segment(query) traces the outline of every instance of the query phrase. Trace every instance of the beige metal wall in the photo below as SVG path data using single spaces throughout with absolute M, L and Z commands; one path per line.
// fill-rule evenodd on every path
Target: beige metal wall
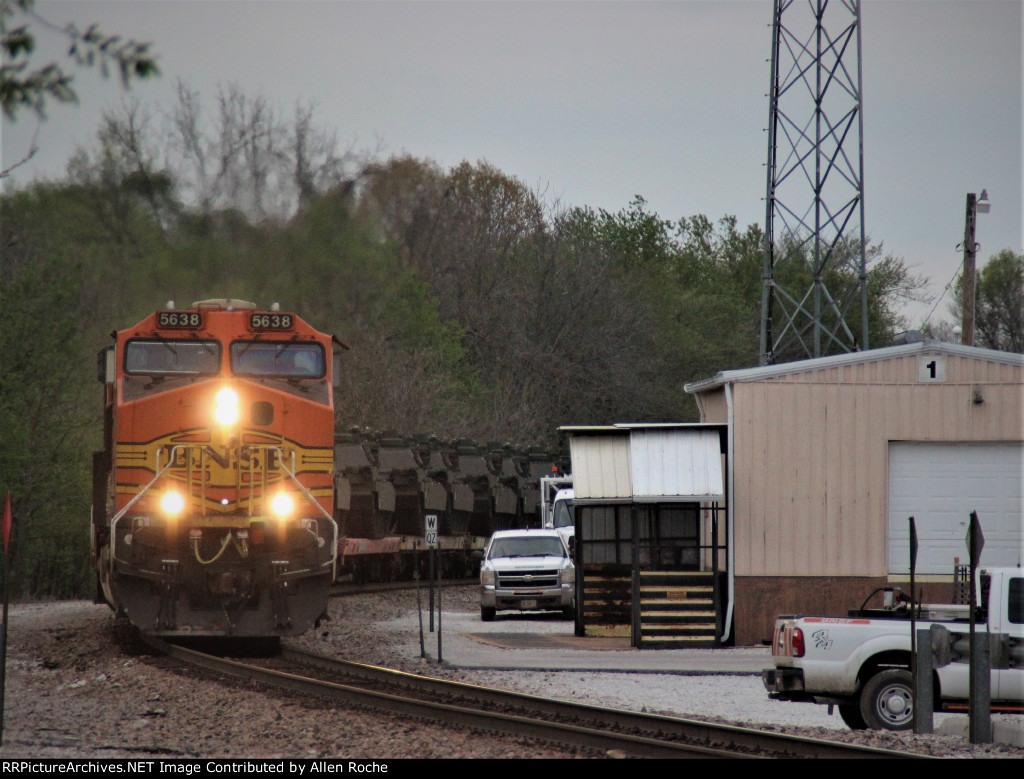
M 886 576 L 888 454 L 890 441 L 1024 441 L 1024 367 L 945 354 L 945 379 L 940 383 L 922 383 L 922 359 L 928 355 L 914 354 L 732 384 L 735 576 Z M 720 387 L 703 395 L 704 421 L 725 421 L 725 391 Z M 984 402 L 973 402 L 977 391 Z

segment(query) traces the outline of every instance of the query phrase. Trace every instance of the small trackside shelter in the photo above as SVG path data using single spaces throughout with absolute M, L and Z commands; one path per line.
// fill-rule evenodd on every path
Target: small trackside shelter
M 748 646 L 770 640 L 776 614 L 817 613 L 843 616 L 881 586 L 909 590 L 909 517 L 914 517 L 918 541 L 916 596 L 935 602 L 951 598 L 956 564 L 967 562 L 966 536 L 970 512 L 977 511 L 986 541 L 980 563 L 991 566 L 1024 565 L 1024 355 L 930 341 L 723 373 L 685 386 L 696 398 L 702 421 L 726 425 L 729 560 L 726 586 L 735 643 Z
M 636 648 L 716 647 L 721 643 L 723 618 L 722 599 L 727 542 L 725 534 L 725 426 L 693 424 L 621 424 L 612 426 L 559 428 L 568 436 L 573 476 L 577 573 L 577 635 L 628 636 Z

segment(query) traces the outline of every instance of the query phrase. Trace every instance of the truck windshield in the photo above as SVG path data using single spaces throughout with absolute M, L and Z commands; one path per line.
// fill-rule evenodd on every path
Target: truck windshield
M 549 536 L 545 537 L 512 537 L 495 539 L 492 544 L 488 555 L 489 559 L 509 557 L 550 556 L 565 558 L 566 554 L 563 546 L 559 538 Z

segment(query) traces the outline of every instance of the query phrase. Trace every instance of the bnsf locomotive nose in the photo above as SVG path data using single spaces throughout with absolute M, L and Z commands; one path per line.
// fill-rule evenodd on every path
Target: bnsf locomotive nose
M 335 576 L 338 527 L 333 517 L 334 340 L 295 315 L 233 299 L 211 299 L 180 311 L 171 306 L 113 334 L 113 345 L 104 350 L 100 377 L 104 384 L 104 451 L 94 459 L 93 534 L 94 563 L 104 599 L 138 626 L 157 635 L 229 635 L 233 637 L 277 637 L 305 632 L 326 609 L 329 588 Z M 302 550 L 283 543 L 293 537 L 305 542 Z M 299 504 L 317 517 L 296 516 Z M 275 517 L 272 532 L 265 530 L 269 516 Z

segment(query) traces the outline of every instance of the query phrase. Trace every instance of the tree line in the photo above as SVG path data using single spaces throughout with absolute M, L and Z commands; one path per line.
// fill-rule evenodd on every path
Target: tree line
M 31 182 L 0 195 L 0 409 L 0 489 L 15 496 L 16 585 L 21 595 L 66 597 L 91 595 L 88 537 L 91 453 L 100 446 L 102 401 L 96 361 L 112 330 L 127 327 L 173 298 L 181 309 L 195 300 L 226 296 L 280 305 L 345 341 L 344 374 L 336 398 L 338 429 L 357 426 L 485 441 L 556 445 L 559 425 L 654 421 L 696 421 L 697 411 L 683 383 L 758 363 L 763 232 L 758 225 L 740 226 L 734 216 L 663 219 L 639 195 L 617 212 L 553 202 L 483 160 L 443 169 L 429 159 L 343 150 L 333 134 L 316 125 L 313 107 L 299 105 L 289 114 L 233 88 L 222 89 L 209 113 L 198 95 L 181 85 L 175 105 L 160 111 L 131 102 L 106 116 L 93 146 L 76 152 L 61 180 Z M 922 289 L 901 261 L 872 244 L 868 248 L 871 345 L 884 346 L 905 326 L 899 308 Z M 791 264 L 790 273 L 809 273 L 807 262 Z

